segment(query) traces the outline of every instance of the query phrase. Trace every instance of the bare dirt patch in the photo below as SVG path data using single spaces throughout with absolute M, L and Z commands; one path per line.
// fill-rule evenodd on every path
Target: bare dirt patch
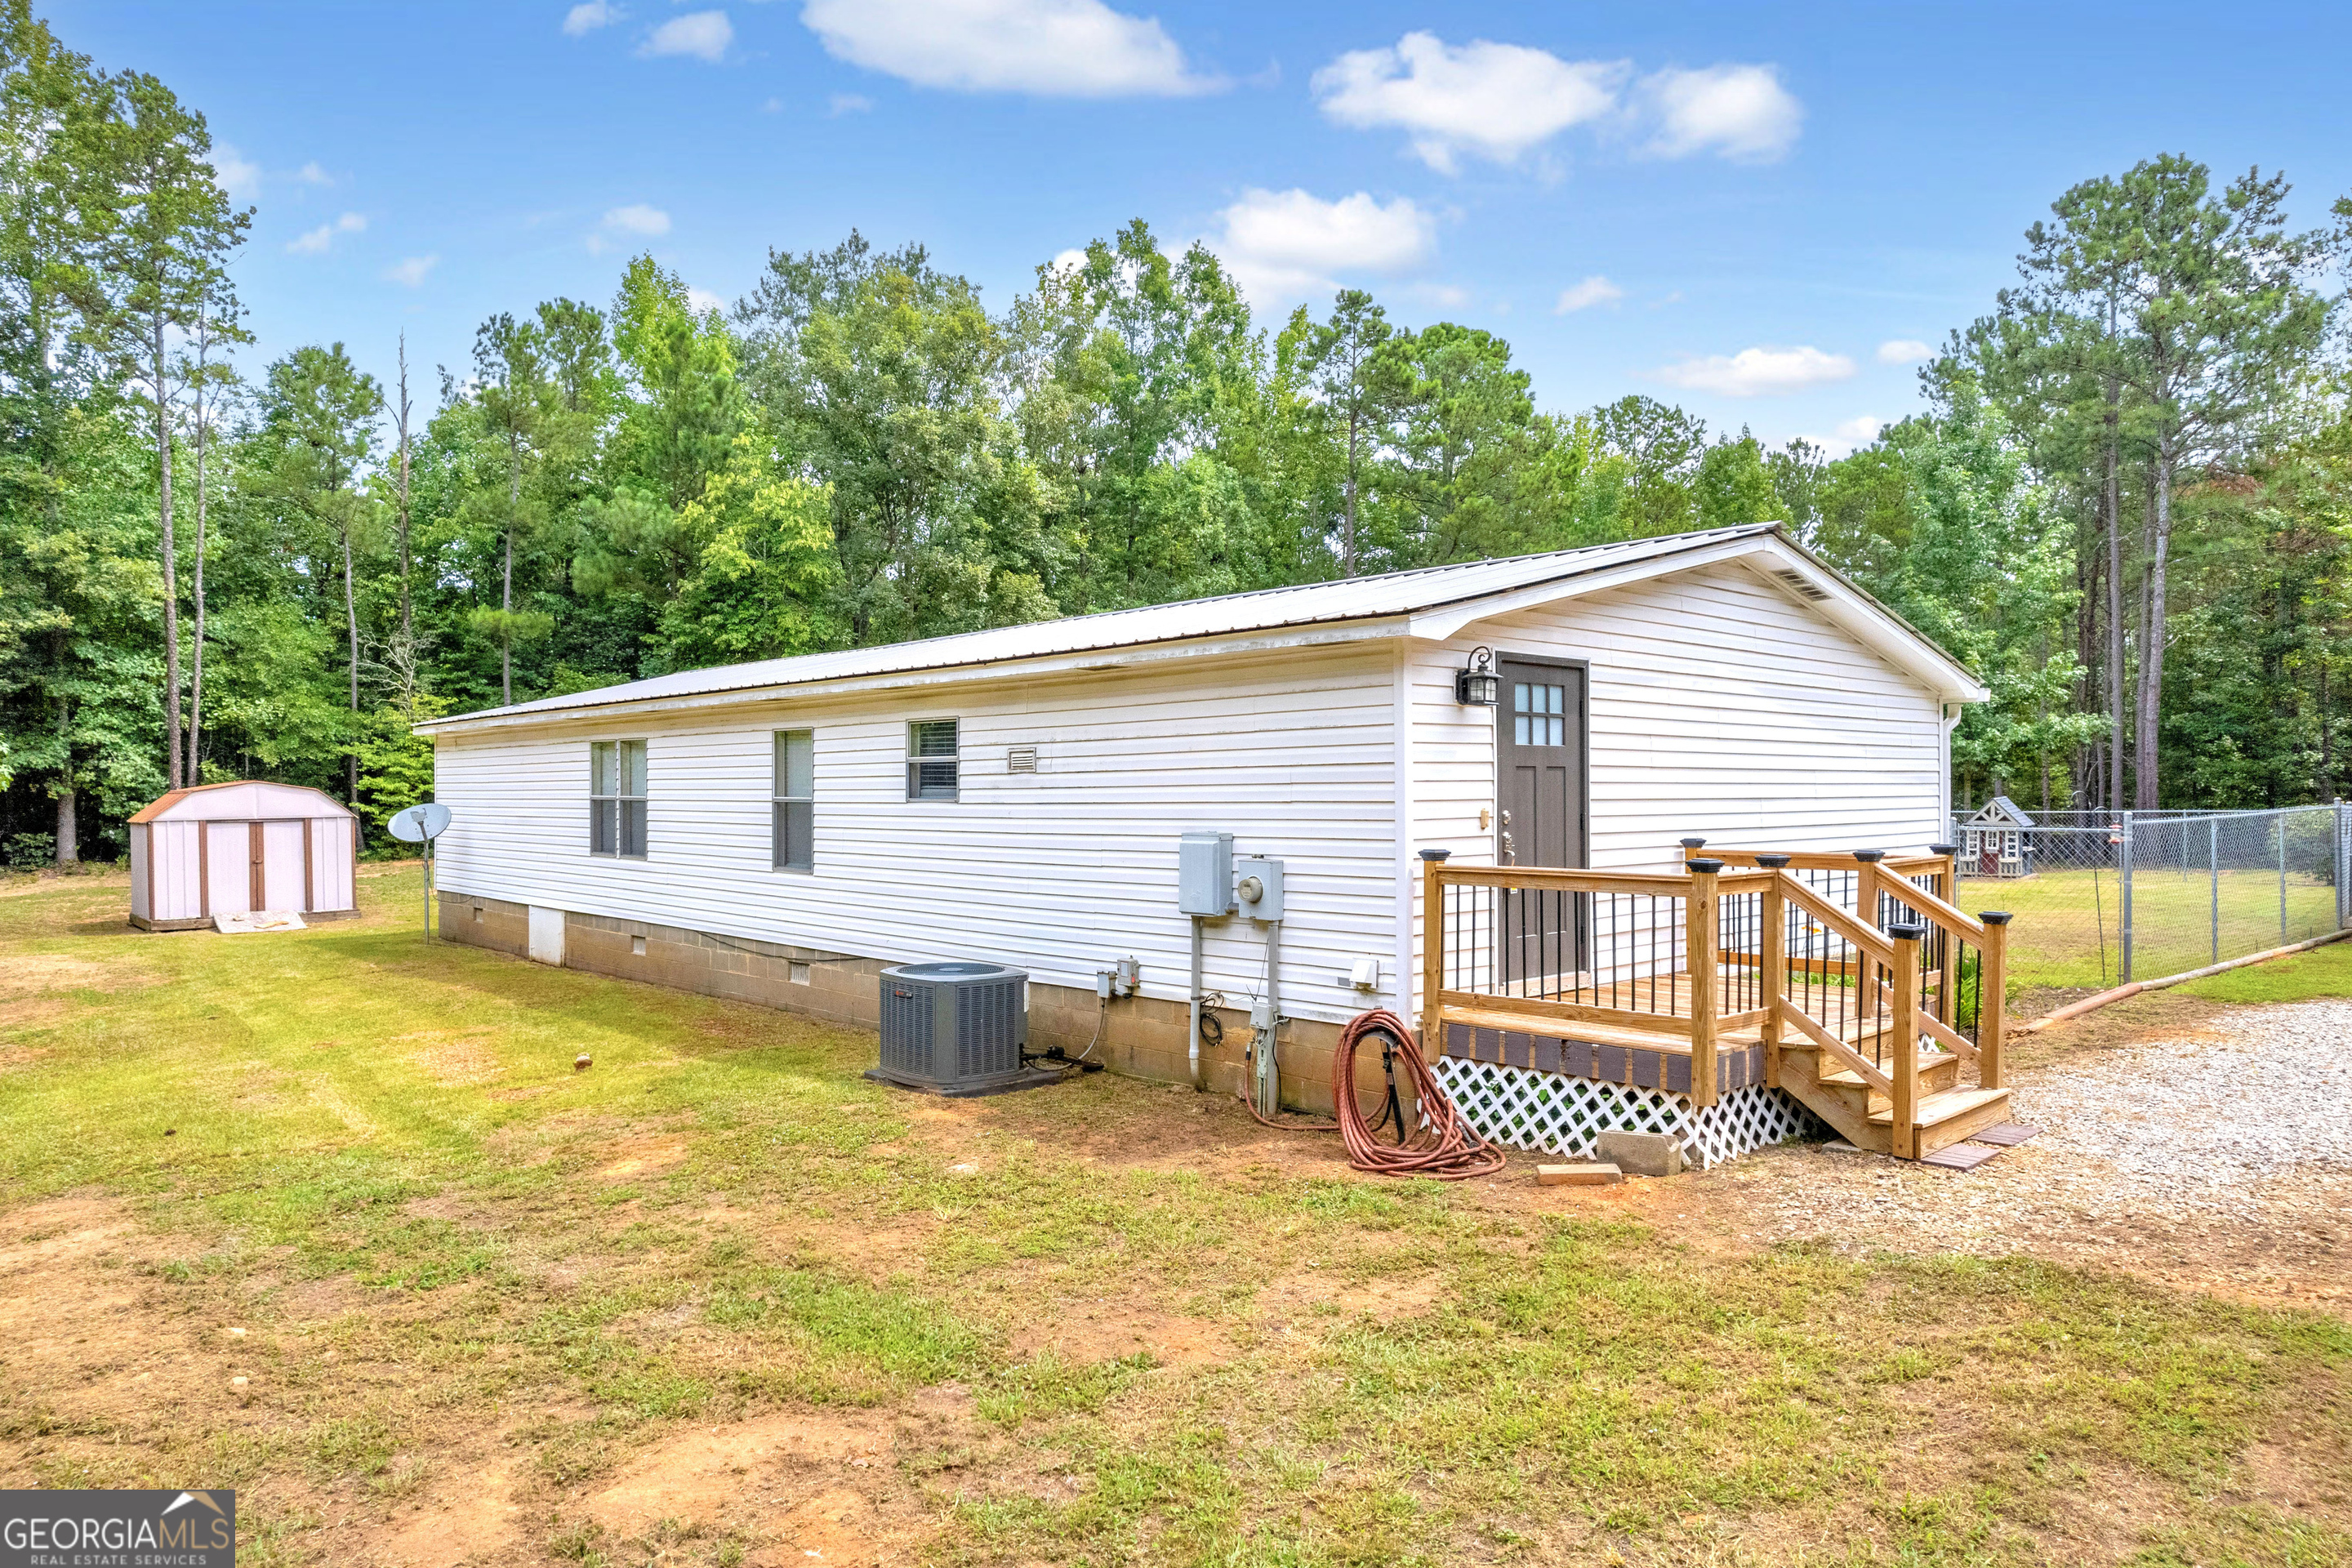
M 68 991 L 113 992 L 152 982 L 154 975 L 142 967 L 116 960 L 103 963 L 68 956 L 49 954 L 18 954 L 0 971 L 0 998 L 13 999 Z
M 1147 1354 L 1162 1366 L 1213 1365 L 1228 1359 L 1233 1350 L 1222 1327 L 1209 1320 L 1164 1312 L 1146 1306 L 1108 1300 L 1081 1304 L 1045 1320 L 1025 1322 L 1013 1336 L 1013 1349 L 1024 1359 L 1049 1351 L 1066 1361 L 1085 1363 Z
M 862 1458 L 872 1468 L 892 1447 L 892 1426 L 887 1416 L 874 1411 L 782 1413 L 726 1426 L 689 1430 L 643 1455 L 612 1482 L 587 1500 L 588 1513 L 608 1528 L 632 1533 L 660 1519 L 714 1520 L 735 1500 L 763 1494 L 779 1479 L 777 1472 L 813 1466 L 838 1466 Z
M 439 1030 L 420 1032 L 396 1037 L 391 1044 L 407 1047 L 403 1054 L 437 1085 L 444 1087 L 469 1087 L 494 1081 L 504 1070 L 489 1048 L 478 1038 L 463 1031 Z
M 685 1160 L 688 1147 L 682 1138 L 656 1136 L 627 1140 L 600 1152 L 608 1160 L 594 1172 L 599 1177 L 616 1181 L 656 1173 Z

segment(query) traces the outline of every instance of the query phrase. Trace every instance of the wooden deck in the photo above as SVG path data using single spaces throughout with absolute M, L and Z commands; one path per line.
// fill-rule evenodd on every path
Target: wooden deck
M 1948 902 L 1955 873 L 1949 855 L 1898 857 L 1713 850 L 1689 859 L 1684 876 L 1510 868 L 1450 868 L 1441 857 L 1424 858 L 1423 1036 L 1449 1056 L 1663 1090 L 1707 1107 L 1727 1092 L 1759 1085 L 1784 1089 L 1857 1147 L 1916 1160 L 2008 1118 L 2010 1095 L 2003 1079 L 2006 915 L 1969 916 Z

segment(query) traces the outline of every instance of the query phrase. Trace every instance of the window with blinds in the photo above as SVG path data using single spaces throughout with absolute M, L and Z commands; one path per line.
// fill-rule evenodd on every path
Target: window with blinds
M 591 747 L 591 854 L 625 858 L 645 858 L 647 852 L 646 742 L 640 740 L 592 742 Z
M 959 791 L 959 721 L 955 720 L 912 721 L 908 728 L 907 799 L 956 801 Z
M 805 729 L 779 731 L 774 734 L 774 775 L 772 867 L 778 869 L 809 871 L 814 869 L 814 731 Z

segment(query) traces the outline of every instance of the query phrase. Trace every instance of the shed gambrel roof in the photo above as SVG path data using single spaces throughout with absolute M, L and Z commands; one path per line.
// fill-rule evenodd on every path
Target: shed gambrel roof
M 1524 556 L 1494 559 L 1249 592 L 898 643 L 686 671 L 422 722 L 416 732 L 429 734 L 605 712 L 692 706 L 820 685 L 856 689 L 905 684 L 947 671 L 1001 675 L 1000 666 L 1093 668 L 1089 657 L 1136 649 L 1212 652 L 1383 636 L 1444 639 L 1473 621 L 1720 562 L 1745 561 L 1948 701 L 1979 701 L 1989 694 L 1969 672 L 1901 619 L 1787 536 L 1779 525 L 1767 523 L 1682 533 Z
M 323 792 L 309 786 L 248 780 L 190 786 L 168 792 L 127 819 L 131 825 L 164 820 L 208 821 L 277 820 L 353 816 L 347 806 Z

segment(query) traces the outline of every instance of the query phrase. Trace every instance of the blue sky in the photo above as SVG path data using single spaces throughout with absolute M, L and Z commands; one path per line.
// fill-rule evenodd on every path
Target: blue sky
M 2340 88 L 2352 8 L 2313 5 L 1139 5 L 1130 0 L 495 0 L 495 4 L 50 0 L 52 24 L 103 67 L 152 70 L 208 118 L 238 195 L 259 209 L 237 276 L 259 338 L 249 366 L 305 342 L 340 340 L 383 379 L 405 331 L 418 402 L 431 404 L 434 365 L 461 366 L 481 318 L 560 294 L 604 302 L 628 254 L 647 248 L 699 290 L 730 301 L 753 282 L 770 248 L 826 247 L 854 226 L 882 246 L 919 239 L 1002 310 L 1053 257 L 1142 216 L 1171 246 L 1202 237 L 1228 257 L 1266 321 L 1342 283 L 1371 288 L 1402 322 L 1457 319 L 1507 337 L 1544 406 L 1567 411 L 1635 391 L 1683 404 L 1718 428 L 1847 443 L 1918 406 L 1911 355 L 1985 310 L 2011 274 L 2021 233 L 2069 183 L 2171 150 L 2224 171 L 2285 168 L 2305 225 L 2352 187 L 2352 120 Z

